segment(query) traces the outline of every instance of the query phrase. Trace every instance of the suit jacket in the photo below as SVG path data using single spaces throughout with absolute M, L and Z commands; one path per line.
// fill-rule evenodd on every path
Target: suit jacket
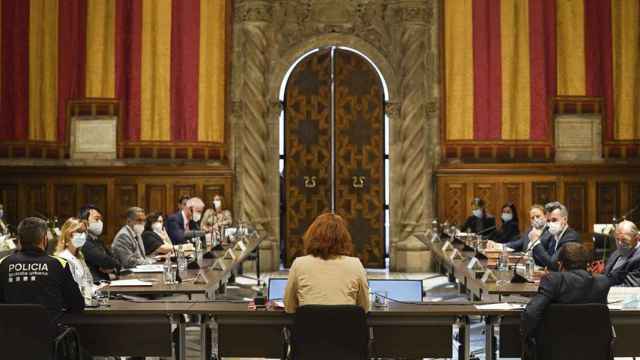
M 597 303 L 606 304 L 610 284 L 609 280 L 606 276 L 595 274 L 593 275 L 585 270 L 571 270 L 559 272 L 551 272 L 542 277 L 538 290 L 538 294 L 531 299 L 522 315 L 523 325 L 523 329 L 527 338 L 532 338 L 539 337 L 544 332 L 539 329 L 544 317 L 544 312 L 548 305 L 552 303 L 569 304 L 578 304 Z
M 616 250 L 609 258 L 606 264 L 605 271 L 605 275 L 608 276 L 611 282 L 612 286 L 640 287 L 640 251 L 635 247 L 628 256 L 622 257 L 619 250 Z M 613 271 L 614 266 L 620 257 L 623 263 Z
M 529 244 L 530 239 L 529 238 L 529 234 L 534 229 L 530 226 L 523 232 L 522 232 L 518 238 L 514 240 L 507 243 L 506 246 L 507 246 L 517 252 L 521 251 L 525 251 L 530 245 Z M 545 227 L 542 232 L 541 237 L 547 232 L 547 228 Z
M 475 233 L 479 233 L 486 229 L 493 227 L 495 230 L 496 222 L 494 217 L 490 215 L 486 215 L 482 218 L 478 218 L 473 215 L 467 218 L 467 219 L 460 230 L 464 232 L 468 229 Z M 482 235 L 486 237 L 493 233 L 493 230 L 488 232 L 483 232 Z
M 551 249 L 553 235 L 548 231 L 543 232 L 540 238 L 540 243 L 533 248 L 533 256 L 536 264 L 554 271 L 558 270 L 557 260 L 560 248 L 565 244 L 569 242 L 581 242 L 579 234 L 574 230 L 568 227 L 564 232 L 558 242 L 555 252 Z
M 183 214 L 182 216 L 182 211 L 177 211 L 179 212 L 169 215 L 167 219 L 165 226 L 167 232 L 171 240 L 174 245 L 178 245 L 183 244 L 187 242 L 184 237 L 185 228 Z M 195 221 L 191 220 L 189 222 L 189 230 L 198 230 L 199 228 L 198 224 Z
M 103 273 L 100 269 L 111 270 L 109 269 L 120 270 L 120 263 L 111 252 L 99 238 L 87 231 L 87 240 L 81 251 L 84 256 L 86 263 L 90 270 L 95 281 L 104 280 L 109 280 L 109 277 L 107 273 Z
M 508 243 L 514 241 L 518 238 L 519 229 L 519 225 L 517 221 L 513 221 L 504 222 L 499 230 L 496 230 L 493 235 L 493 239 L 497 242 L 502 243 Z
M 145 252 L 143 243 L 141 237 L 134 232 L 128 225 L 124 225 L 116 235 L 112 244 L 112 249 L 113 253 L 119 261 L 123 268 L 132 268 L 145 263 Z

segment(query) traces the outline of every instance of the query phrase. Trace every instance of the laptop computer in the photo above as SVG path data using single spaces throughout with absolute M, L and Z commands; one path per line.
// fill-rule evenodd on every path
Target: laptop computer
M 285 289 L 287 284 L 287 278 L 275 278 L 271 277 L 273 278 L 269 278 L 267 300 L 271 301 L 278 300 L 283 300 L 284 298 Z

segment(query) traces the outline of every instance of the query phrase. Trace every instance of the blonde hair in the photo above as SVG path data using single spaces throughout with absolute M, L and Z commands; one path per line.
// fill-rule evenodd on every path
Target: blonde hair
M 85 222 L 77 218 L 72 217 L 67 219 L 63 225 L 61 230 L 61 234 L 56 245 L 55 254 L 58 254 L 65 250 L 71 241 L 72 237 L 72 234 L 81 228 L 86 228 Z M 78 253 L 77 258 L 83 258 L 82 254 L 79 250 Z

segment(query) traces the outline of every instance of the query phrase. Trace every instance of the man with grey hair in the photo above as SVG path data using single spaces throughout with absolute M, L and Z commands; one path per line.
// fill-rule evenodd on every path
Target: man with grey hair
M 45 307 L 53 324 L 57 325 L 59 319 L 65 311 L 70 312 L 78 312 L 83 310 L 85 303 L 78 286 L 74 280 L 67 261 L 59 257 L 47 255 L 45 251 L 48 241 L 47 224 L 44 220 L 34 217 L 28 217 L 21 221 L 18 227 L 19 250 L 13 254 L 0 259 L 0 303 L 13 304 L 40 304 Z
M 548 210 L 547 231 L 540 236 L 538 245 L 533 248 L 533 256 L 536 264 L 544 267 L 550 270 L 558 271 L 558 250 L 567 243 L 572 242 L 581 242 L 579 234 L 568 226 L 568 212 L 565 206 L 559 203 L 554 203 L 553 206 L 545 206 L 545 210 Z
M 192 231 L 200 229 L 199 223 L 205 206 L 204 202 L 199 197 L 194 197 L 189 199 L 184 207 L 176 213 L 169 215 L 166 222 L 166 230 L 171 240 L 174 245 L 180 245 L 186 243 L 185 232 Z
M 117 233 L 111 246 L 113 254 L 118 260 L 123 268 L 132 268 L 144 264 L 152 262 L 145 257 L 145 249 L 141 235 L 144 230 L 144 226 L 146 218 L 145 211 L 139 207 L 132 207 L 127 210 L 127 222 Z
M 616 227 L 614 234 L 617 246 L 617 249 L 608 259 L 605 269 L 605 273 L 610 279 L 612 286 L 636 287 L 640 286 L 640 251 L 637 250 L 640 245 L 640 234 L 636 225 L 630 221 L 626 220 L 619 223 Z

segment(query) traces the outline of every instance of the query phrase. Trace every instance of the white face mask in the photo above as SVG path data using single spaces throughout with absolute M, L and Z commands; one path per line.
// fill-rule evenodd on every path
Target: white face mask
M 152 228 L 154 231 L 159 233 L 162 232 L 163 227 L 163 223 L 159 222 L 156 222 L 152 224 Z
M 213 203 L 214 207 L 217 209 L 221 208 L 221 201 L 219 200 L 214 200 Z
M 142 224 L 135 224 L 133 227 L 134 231 L 139 235 L 141 235 L 144 231 L 144 225 Z
M 480 218 L 482 217 L 483 213 L 482 209 L 476 209 L 472 211 L 472 213 L 475 217 Z
M 0 220 L 2 218 L 4 214 L 3 210 L 0 210 Z
M 559 235 L 562 230 L 563 226 L 560 221 L 555 221 L 557 222 L 550 222 L 548 228 L 549 226 L 549 232 L 553 235 Z
M 542 218 L 537 218 L 533 220 L 532 225 L 532 227 L 538 230 L 540 230 L 544 228 L 546 224 L 546 220 L 545 219 L 541 217 Z
M 501 217 L 504 222 L 507 222 L 512 220 L 513 218 L 513 214 L 511 213 L 502 213 Z
M 89 226 L 88 231 L 89 231 L 96 236 L 100 236 L 102 234 L 103 228 L 103 222 L 100 220 L 96 220 L 98 221 L 92 222 Z
M 197 222 L 200 221 L 201 217 L 202 214 L 198 212 L 194 212 L 193 215 L 193 221 Z
M 71 239 L 72 244 L 75 248 L 79 248 L 83 247 L 86 242 L 86 234 L 84 233 L 74 233 L 72 236 L 72 241 Z

